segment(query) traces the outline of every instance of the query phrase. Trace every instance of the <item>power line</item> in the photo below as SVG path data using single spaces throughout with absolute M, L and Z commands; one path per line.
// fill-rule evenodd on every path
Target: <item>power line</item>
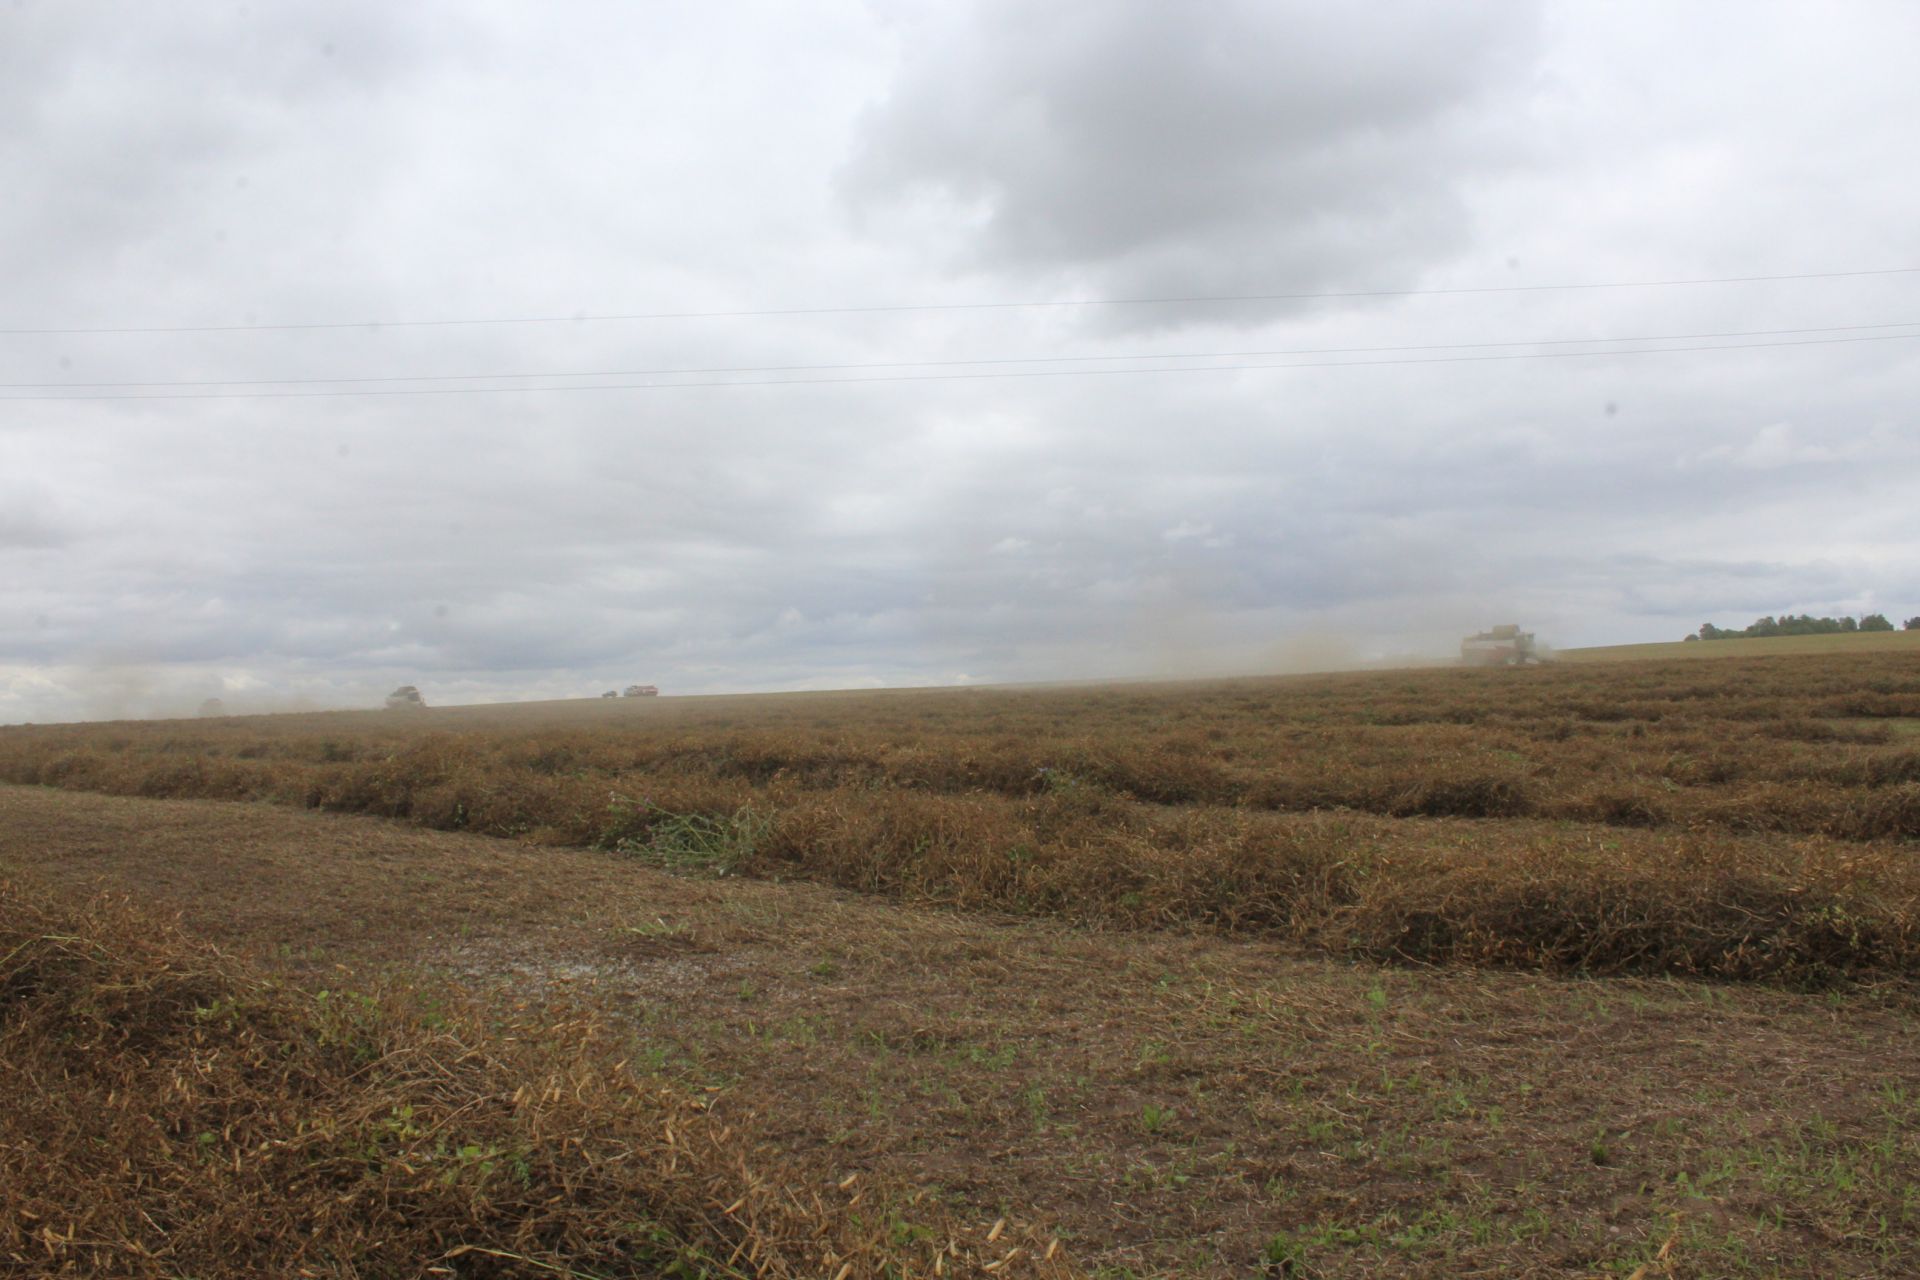
M 975 358 L 846 363 L 457 374 L 341 376 L 310 378 L 29 382 L 0 383 L 3 390 L 317 386 L 353 384 L 688 376 L 726 374 L 814 372 L 1160 360 L 1220 360 L 1312 355 L 1378 354 L 1486 349 L 1522 346 L 1567 346 L 1649 342 L 1666 342 L 1856 332 L 1920 327 L 1920 321 L 1811 327 L 1584 338 L 1532 339 L 1454 343 L 1220 351 Z
M 0 328 L 0 336 L 90 336 L 387 329 L 779 317 L 1085 307 L 1157 306 L 1421 297 L 1719 285 L 1878 277 L 1920 273 L 1920 266 L 1876 269 L 1721 277 L 1386 290 L 1367 290 L 1114 298 L 899 304 L 693 311 L 675 311 L 408 320 L 210 325 Z
M 196 400 L 438 396 L 535 392 L 636 391 L 814 385 L 1086 377 L 1137 374 L 1193 373 L 1471 363 L 1482 362 L 1671 354 L 1847 344 L 1920 338 L 1920 332 L 1675 347 L 1630 348 L 1599 351 L 1571 351 L 1263 364 L 1166 366 L 1158 367 L 1060 370 L 1023 370 L 999 372 L 676 382 L 582 384 L 538 387 L 452 387 L 270 392 L 184 392 L 67 396 L 0 396 L 0 402 L 86 402 L 134 400 Z

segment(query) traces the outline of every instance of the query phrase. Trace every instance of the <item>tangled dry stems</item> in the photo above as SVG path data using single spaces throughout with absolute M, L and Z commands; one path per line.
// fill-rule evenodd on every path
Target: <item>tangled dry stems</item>
M 478 1009 L 448 1016 L 399 991 L 307 993 L 283 985 L 118 903 L 64 911 L 0 882 L 0 1201 L 0 1272 L 100 1276 L 584 1276 L 787 1277 L 1070 1274 L 1062 1253 L 1047 1259 L 1045 1239 L 946 1220 L 933 1206 L 818 1182 L 756 1152 L 744 1117 L 727 1123 L 697 1096 L 632 1077 L 615 1058 L 619 1040 L 589 1018 L 488 1025 Z
M 1854 973 L 1920 970 L 1920 870 L 1910 852 L 1920 824 L 1920 672 L 1900 653 L 1495 672 L 1435 671 L 1155 687 L 922 693 L 438 713 L 421 719 L 339 714 L 0 732 L 0 778 L 139 795 L 254 799 L 400 818 L 428 826 L 628 851 L 662 863 L 765 876 L 803 876 L 908 898 L 1135 926 L 1194 925 L 1266 933 L 1334 951 L 1411 960 L 1619 972 L 1680 972 L 1815 985 Z

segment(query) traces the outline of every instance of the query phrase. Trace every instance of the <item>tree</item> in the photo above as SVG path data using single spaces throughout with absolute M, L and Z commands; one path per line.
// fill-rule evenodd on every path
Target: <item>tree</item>
M 1784 613 L 1778 616 L 1767 615 L 1740 629 L 1718 627 L 1711 623 L 1703 623 L 1696 634 L 1699 640 L 1715 640 L 1750 637 L 1805 636 L 1893 630 L 1892 623 L 1882 614 L 1870 614 L 1862 621 L 1846 615 L 1838 618 L 1805 614 Z M 1920 617 L 1907 620 L 1906 629 L 1920 631 Z

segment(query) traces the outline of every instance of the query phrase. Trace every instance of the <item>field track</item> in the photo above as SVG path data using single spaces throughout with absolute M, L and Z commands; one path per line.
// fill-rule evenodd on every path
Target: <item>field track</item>
M 1120 933 L 909 907 L 819 887 L 666 875 L 596 851 L 549 848 L 255 804 L 135 799 L 10 786 L 0 791 L 0 873 L 64 900 L 117 890 L 302 982 L 348 986 L 382 970 L 497 989 L 503 1002 L 587 1001 L 630 1023 L 641 1067 L 718 1094 L 766 1146 L 815 1170 L 823 1185 L 857 1171 L 878 1184 L 930 1189 L 963 1221 L 1015 1214 L 1057 1230 L 1081 1263 L 1117 1274 L 1245 1275 L 1280 1257 L 1324 1275 L 1620 1275 L 1667 1244 L 1675 1275 L 1911 1275 L 1920 1265 L 1913 1220 L 1920 1187 L 1920 1020 L 1900 989 L 1833 997 L 1669 980 L 1585 980 L 1468 970 L 1409 971 L 1302 958 L 1265 944 L 1165 931 Z

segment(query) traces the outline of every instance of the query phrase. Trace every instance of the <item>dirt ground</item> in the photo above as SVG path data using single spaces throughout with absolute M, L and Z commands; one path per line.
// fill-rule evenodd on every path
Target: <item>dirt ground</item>
M 1670 980 L 1593 980 L 1352 965 L 1198 933 L 1087 931 L 1053 923 L 913 909 L 815 886 L 670 876 L 610 855 L 408 828 L 371 819 L 211 801 L 164 801 L 0 787 L 0 874 L 77 896 L 113 889 L 181 916 L 184 925 L 316 985 L 346 985 L 381 968 L 487 989 L 523 1005 L 557 992 L 602 1002 L 632 1023 L 636 1068 L 709 1085 L 759 1117 L 760 1137 L 834 1177 L 867 1170 L 965 1211 L 1049 1220 L 1087 1267 L 1106 1275 L 1625 1275 L 1650 1262 L 1649 1275 L 1905 1276 L 1920 1273 L 1920 1001 L 1899 985 L 1817 994 Z

